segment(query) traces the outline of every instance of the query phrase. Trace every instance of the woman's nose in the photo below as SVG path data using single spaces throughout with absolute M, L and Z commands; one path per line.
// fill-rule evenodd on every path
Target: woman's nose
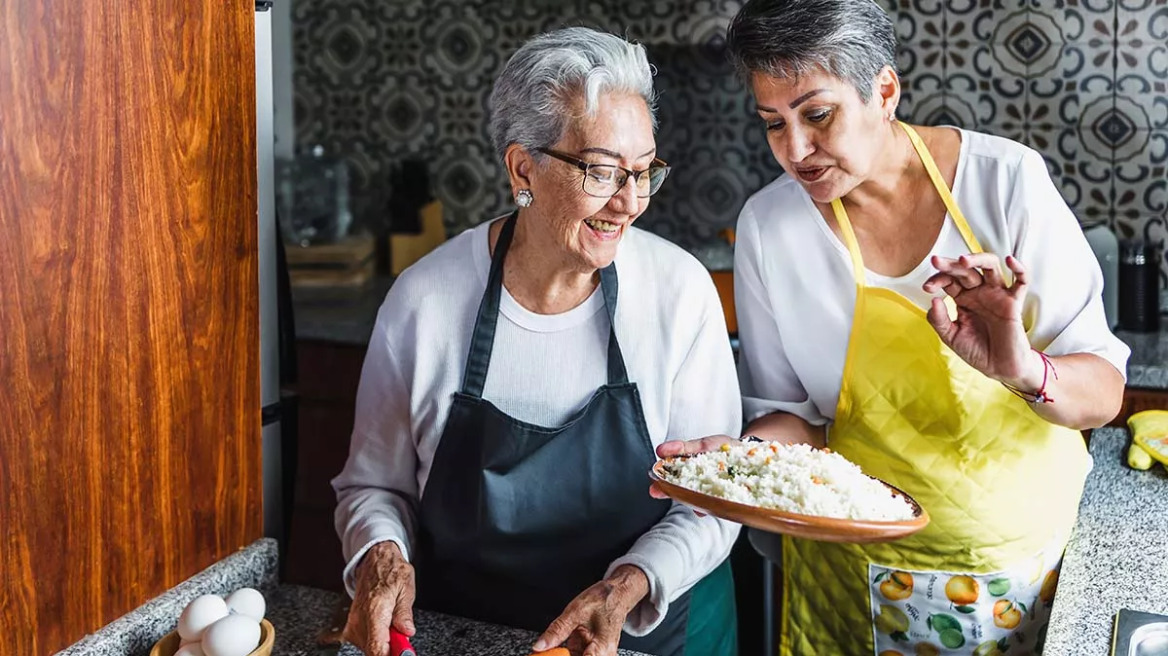
M 794 163 L 799 163 L 814 152 L 815 148 L 809 134 L 801 130 L 792 129 L 788 133 L 786 147 L 788 160 Z
M 636 196 L 636 181 L 630 176 L 612 197 L 609 202 L 609 206 L 614 212 L 618 212 L 624 214 L 635 214 L 639 208 L 640 199 Z

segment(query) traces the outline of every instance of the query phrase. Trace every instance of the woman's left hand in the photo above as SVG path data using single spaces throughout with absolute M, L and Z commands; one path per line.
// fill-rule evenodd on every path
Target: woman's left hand
M 576 597 L 537 640 L 533 648 L 537 653 L 567 642 L 566 646 L 574 656 L 615 656 L 623 626 L 628 614 L 649 592 L 648 578 L 640 568 L 627 565 L 616 568 L 608 578 L 593 585 Z
M 1028 280 L 1026 268 L 1016 259 L 1009 255 L 1004 262 L 1014 276 L 1014 283 L 1007 286 L 1001 275 L 999 257 L 989 253 L 977 253 L 953 259 L 934 256 L 931 261 L 937 272 L 924 285 L 924 291 L 934 294 L 942 290 L 953 298 L 958 310 L 956 320 L 951 320 L 942 298 L 934 298 L 927 318 L 945 344 L 970 365 L 990 377 L 1022 390 L 1033 391 L 1041 387 L 1044 364 L 1029 343 L 1022 320 L 1022 314 Z

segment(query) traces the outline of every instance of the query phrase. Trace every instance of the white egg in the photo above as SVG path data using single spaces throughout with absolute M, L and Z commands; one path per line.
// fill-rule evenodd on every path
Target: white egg
M 248 656 L 260 643 L 261 631 L 258 622 L 248 616 L 235 614 L 223 618 L 208 627 L 203 635 L 202 646 L 206 656 Z
M 178 624 L 178 632 L 183 641 L 200 641 L 203 631 L 210 625 L 228 615 L 228 607 L 222 598 L 216 595 L 203 595 L 190 602 L 181 614 Z
M 174 656 L 206 656 L 200 642 L 190 642 L 180 647 L 178 651 L 175 652 Z
M 258 622 L 265 618 L 266 606 L 263 595 L 257 590 L 250 588 L 242 588 L 225 598 L 225 602 L 230 612 L 248 616 Z

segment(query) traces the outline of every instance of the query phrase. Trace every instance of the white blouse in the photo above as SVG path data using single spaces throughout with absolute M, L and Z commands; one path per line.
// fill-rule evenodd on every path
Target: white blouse
M 779 410 L 795 414 L 817 426 L 834 419 L 853 316 L 855 285 L 849 254 L 802 187 L 791 176 L 783 176 L 750 197 L 739 217 L 735 257 L 735 291 L 741 347 L 739 368 L 746 422 Z M 962 144 L 952 193 L 984 250 L 1002 256 L 1013 254 L 1030 272 L 1031 281 L 1023 313 L 1031 345 L 1049 354 L 1093 353 L 1106 360 L 1125 376 L 1129 348 L 1110 332 L 1103 311 L 1101 270 L 1075 218 L 1050 179 L 1043 159 L 1036 151 L 1008 139 L 961 130 Z M 909 274 L 893 278 L 866 271 L 867 284 L 894 290 L 925 310 L 932 299 L 921 287 L 933 273 L 930 256 L 957 257 L 970 251 L 949 216 L 929 255 Z

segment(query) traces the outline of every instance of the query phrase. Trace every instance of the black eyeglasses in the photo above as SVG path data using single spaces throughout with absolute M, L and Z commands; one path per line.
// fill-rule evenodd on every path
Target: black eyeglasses
M 610 198 L 620 191 L 631 177 L 634 182 L 635 193 L 638 197 L 645 198 L 653 195 L 659 190 L 671 169 L 664 161 L 655 158 L 647 169 L 640 171 L 635 171 L 614 165 L 589 163 L 568 154 L 545 148 L 537 148 L 539 152 L 575 166 L 584 172 L 583 181 L 583 191 L 589 195 L 600 198 Z

